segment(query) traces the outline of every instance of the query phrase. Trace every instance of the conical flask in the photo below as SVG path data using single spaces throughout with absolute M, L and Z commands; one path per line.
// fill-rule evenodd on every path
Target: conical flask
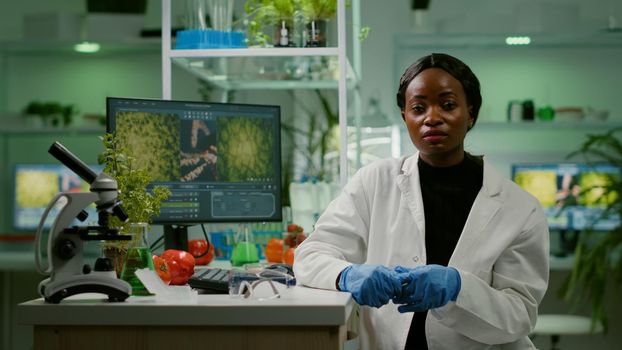
M 258 249 L 254 241 L 253 233 L 248 224 L 243 224 L 239 232 L 237 233 L 236 238 L 235 246 L 232 252 L 231 261 L 232 266 L 241 266 L 247 264 L 258 263 L 259 261 Z
M 132 235 L 132 238 L 129 244 L 120 278 L 130 284 L 132 288 L 132 296 L 140 296 L 151 295 L 136 275 L 135 271 L 140 269 L 147 268 L 154 271 L 154 266 L 150 249 L 147 241 L 147 237 L 149 226 L 147 223 L 131 223 L 126 234 Z

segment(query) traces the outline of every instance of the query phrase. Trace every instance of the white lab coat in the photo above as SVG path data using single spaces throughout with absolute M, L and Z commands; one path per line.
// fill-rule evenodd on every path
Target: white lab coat
M 428 312 L 426 331 L 429 349 L 527 349 L 534 348 L 528 337 L 536 322 L 538 306 L 547 289 L 549 268 L 549 238 L 547 221 L 537 200 L 510 181 L 503 178 L 485 162 L 484 167 L 483 185 L 475 200 L 449 264 L 459 270 L 462 281 L 461 290 L 456 301 Z M 424 209 L 421 194 L 417 162 L 418 153 L 410 157 L 382 160 L 360 169 L 347 184 L 342 192 L 328 207 L 318 221 L 314 231 L 306 241 L 296 249 L 294 271 L 299 283 L 312 287 L 336 290 L 336 278 L 344 268 L 353 263 L 380 264 L 391 267 L 397 265 L 412 267 L 426 264 Z M 390 302 L 381 308 L 361 307 L 360 320 L 361 349 L 404 349 L 413 313 L 399 313 L 395 304 Z

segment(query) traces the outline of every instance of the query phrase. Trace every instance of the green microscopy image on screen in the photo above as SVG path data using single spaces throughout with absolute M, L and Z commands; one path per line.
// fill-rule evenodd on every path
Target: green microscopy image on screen
M 556 205 L 556 195 L 557 191 L 556 176 L 556 172 L 548 170 L 529 170 L 531 171 L 526 171 L 516 174 L 514 181 L 521 187 L 534 196 L 539 200 L 543 207 L 550 207 Z
M 29 208 L 46 207 L 52 199 L 58 192 L 58 187 L 59 179 L 58 174 L 52 171 L 36 171 L 34 170 L 21 172 L 16 175 L 16 203 L 21 208 Z
M 273 146 L 272 125 L 269 119 L 263 119 L 239 117 L 218 118 L 218 153 L 217 172 L 220 181 L 238 182 L 243 181 L 262 181 L 262 179 L 271 178 L 275 176 L 272 164 L 274 155 L 272 151 Z
M 119 112 L 116 117 L 116 137 L 120 144 L 126 147 L 130 155 L 136 158 L 137 166 L 147 169 L 151 174 L 153 182 L 177 181 L 180 177 L 179 158 L 180 151 L 179 140 L 180 120 L 175 114 L 166 115 L 144 112 Z M 159 155 L 155 158 L 153 154 Z
M 617 177 L 611 174 L 595 171 L 588 171 L 580 174 L 580 185 L 583 190 L 580 196 L 580 203 L 588 207 L 605 206 L 616 201 L 618 194 L 614 191 L 607 192 L 606 188 L 610 186 Z

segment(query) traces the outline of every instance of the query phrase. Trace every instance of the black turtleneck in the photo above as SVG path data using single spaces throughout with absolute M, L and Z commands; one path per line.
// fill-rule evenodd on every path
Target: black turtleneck
M 435 264 L 447 266 L 464 226 L 474 201 L 482 185 L 483 179 L 483 164 L 482 159 L 465 153 L 465 157 L 461 163 L 448 167 L 434 167 L 426 163 L 419 158 L 418 165 L 421 190 L 424 208 L 425 226 L 425 241 L 427 260 L 427 264 Z M 408 336 L 405 349 L 427 349 L 427 342 L 425 334 L 425 321 L 428 311 L 415 313 Z

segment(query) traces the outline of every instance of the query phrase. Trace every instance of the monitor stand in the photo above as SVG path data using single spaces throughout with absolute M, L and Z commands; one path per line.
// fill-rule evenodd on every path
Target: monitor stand
M 163 225 L 164 233 L 164 249 L 188 250 L 188 226 L 182 225 Z

